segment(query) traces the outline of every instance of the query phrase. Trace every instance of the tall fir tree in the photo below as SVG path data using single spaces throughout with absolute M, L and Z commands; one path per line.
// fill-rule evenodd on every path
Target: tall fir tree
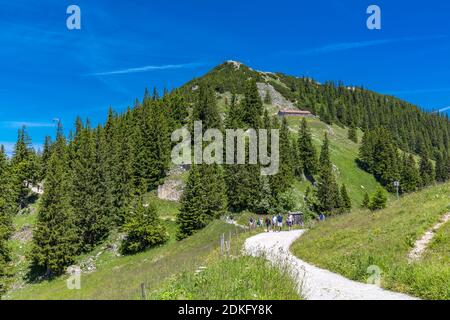
M 435 175 L 434 168 L 433 164 L 429 158 L 429 155 L 426 149 L 423 149 L 421 156 L 420 166 L 419 173 L 420 171 L 421 187 L 426 187 L 430 185 L 434 182 Z
M 320 166 L 317 187 L 317 197 L 319 204 L 319 209 L 323 212 L 329 214 L 335 214 L 340 208 L 341 203 L 339 195 L 339 188 L 336 182 L 335 177 L 333 171 L 333 166 L 330 158 L 329 149 L 329 139 L 326 133 L 325 136 L 321 151 L 319 163 L 320 163 Z
M 450 179 L 449 173 L 449 169 L 448 165 L 449 163 L 447 154 L 444 154 L 438 153 L 436 162 L 435 173 L 435 180 L 439 182 L 445 182 Z
M 66 141 L 63 135 L 61 125 L 58 123 L 58 130 L 56 142 L 48 165 L 45 190 L 39 211 L 35 228 L 33 234 L 33 241 L 31 253 L 31 259 L 35 265 L 46 269 L 48 275 L 57 275 L 63 273 L 65 267 L 69 266 L 73 262 L 78 251 L 78 238 L 69 196 L 69 176 L 67 162 L 68 159 Z
M 8 237 L 12 229 L 12 220 L 13 216 L 16 212 L 16 204 L 13 191 L 14 186 L 13 184 L 15 180 L 3 145 L 0 145 L 0 191 L 1 189 L 0 198 L 0 228 L 2 231 L 3 236 Z
M 348 136 L 349 140 L 354 141 L 352 142 L 358 143 L 358 138 L 357 129 L 354 123 L 353 122 L 349 128 L 348 132 Z
M 263 113 L 263 106 L 258 90 L 256 82 L 253 78 L 252 80 L 246 81 L 244 91 L 244 97 L 242 101 L 241 109 L 243 122 L 250 128 L 256 129 L 260 128 L 261 124 L 261 117 Z
M 411 153 L 409 156 L 405 155 L 404 156 L 400 184 L 402 193 L 408 193 L 413 192 L 417 190 L 420 184 L 420 178 L 419 173 L 416 162 L 413 155 Z
M 276 200 L 279 196 L 283 193 L 292 185 L 294 172 L 293 169 L 292 148 L 287 120 L 286 118 L 283 118 L 279 136 L 280 141 L 279 154 L 279 172 L 275 175 L 271 176 L 271 189 Z
M 318 166 L 317 152 L 313 144 L 311 134 L 307 122 L 303 117 L 299 132 L 298 145 L 298 157 L 302 160 L 303 172 L 307 177 L 312 177 L 317 174 L 319 165 Z
M 203 210 L 203 201 L 202 196 L 204 187 L 201 183 L 199 170 L 197 165 L 192 165 L 181 201 L 181 208 L 177 216 L 177 226 L 178 224 L 177 239 L 180 240 L 184 239 L 195 233 L 196 231 L 205 227 L 208 221 L 208 217 Z
M 341 207 L 342 211 L 346 213 L 350 212 L 352 208 L 352 205 L 351 200 L 348 194 L 345 184 L 343 184 L 340 191 Z
M 228 164 L 225 168 L 225 177 L 227 194 L 229 209 L 233 211 L 253 210 L 257 210 L 257 204 L 260 198 L 261 181 L 260 180 L 260 166 L 257 164 L 249 164 L 249 157 L 248 155 L 249 147 L 247 143 L 246 148 L 246 164 L 241 165 L 235 164 Z M 263 122 L 261 121 L 262 111 L 259 113 L 262 107 L 262 104 L 258 94 L 256 84 L 249 81 L 246 85 L 245 95 L 242 101 L 238 104 L 235 97 L 233 97 L 226 123 L 227 129 L 253 129 L 258 130 Z M 234 163 L 237 163 L 236 152 L 234 153 Z M 237 138 L 234 142 L 237 143 Z

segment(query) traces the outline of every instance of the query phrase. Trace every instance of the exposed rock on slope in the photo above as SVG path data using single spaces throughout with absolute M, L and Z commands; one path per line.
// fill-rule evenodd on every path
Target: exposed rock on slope
M 291 109 L 295 108 L 292 102 L 289 101 L 278 92 L 272 85 L 265 83 L 257 83 L 259 94 L 263 101 L 267 93 L 269 93 L 271 97 L 272 103 L 274 106 L 281 110 L 282 109 Z

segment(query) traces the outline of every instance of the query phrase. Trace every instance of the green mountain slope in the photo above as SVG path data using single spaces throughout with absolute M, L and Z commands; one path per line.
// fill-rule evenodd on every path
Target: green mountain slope
M 372 194 L 377 188 L 379 184 L 372 175 L 359 168 L 356 163 L 359 149 L 359 145 L 351 141 L 347 138 L 347 130 L 336 125 L 328 125 L 317 119 L 308 119 L 308 122 L 316 149 L 319 153 L 325 132 L 329 135 L 331 157 L 332 161 L 335 166 L 335 172 L 338 184 L 345 184 L 354 207 L 358 207 L 362 203 L 365 192 Z M 298 130 L 301 118 L 289 118 L 288 121 L 293 134 Z M 296 189 L 303 194 L 310 183 L 306 181 L 297 181 L 294 185 Z

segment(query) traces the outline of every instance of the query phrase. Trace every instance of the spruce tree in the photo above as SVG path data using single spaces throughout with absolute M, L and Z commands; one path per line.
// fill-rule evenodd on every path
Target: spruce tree
M 166 171 L 169 170 L 171 146 L 168 123 L 165 111 L 160 101 L 154 101 L 151 105 L 149 118 L 149 134 L 147 138 L 150 140 L 148 145 L 150 154 L 149 155 L 147 172 L 148 170 L 148 175 L 147 179 L 149 184 L 149 190 L 155 189 L 164 182 L 162 181 L 166 175 Z
M 347 213 L 351 211 L 352 205 L 351 200 L 348 194 L 345 184 L 344 183 L 341 187 L 340 193 L 341 205 L 342 206 L 341 208 L 343 212 Z
M 317 152 L 313 144 L 311 134 L 309 130 L 307 122 L 303 117 L 299 132 L 298 145 L 298 157 L 302 160 L 303 172 L 307 177 L 312 177 L 317 174 L 318 170 Z
M 229 207 L 231 211 L 257 210 L 257 204 L 259 197 L 259 191 L 261 187 L 260 174 L 260 166 L 257 164 L 248 164 L 248 143 L 246 146 L 246 164 L 241 165 L 234 164 L 225 166 L 225 176 L 227 195 Z M 234 96 L 233 97 L 226 123 L 227 129 L 259 129 L 262 122 L 261 118 L 262 112 L 260 113 L 262 106 L 257 90 L 256 84 L 250 81 L 246 83 L 246 89 L 244 99 L 238 105 Z M 234 161 L 236 164 L 236 151 Z
M 319 209 L 325 213 L 332 214 L 336 212 L 336 210 L 340 208 L 340 204 L 339 189 L 334 176 L 333 169 L 329 153 L 329 141 L 326 133 L 320 155 L 320 166 L 317 187 L 317 197 L 319 204 Z
M 127 234 L 121 246 L 121 250 L 123 254 L 134 254 L 164 243 L 168 241 L 168 234 L 165 227 L 158 217 L 156 206 L 152 203 L 144 206 L 142 198 L 139 198 L 137 205 L 130 217 L 127 220 L 123 227 L 123 231 Z
M 263 105 L 261 100 L 259 94 L 256 82 L 253 78 L 250 80 L 246 81 L 244 91 L 244 97 L 241 108 L 243 122 L 250 128 L 256 129 L 260 128 L 261 124 L 261 117 L 263 113 Z
M 362 204 L 361 205 L 362 208 L 368 209 L 370 205 L 370 197 L 368 193 L 366 192 L 365 192 Z
M 111 181 L 111 189 L 114 214 L 113 214 L 115 223 L 120 226 L 125 222 L 133 195 L 135 193 L 133 181 L 133 145 L 130 125 L 131 121 L 131 112 L 127 112 L 116 124 L 112 138 L 112 142 L 114 145 L 114 155 L 111 163 L 112 173 L 110 177 Z
M 41 180 L 44 180 L 46 175 L 48 163 L 51 155 L 51 149 L 52 143 L 51 138 L 50 136 L 46 136 L 44 144 L 43 151 L 41 159 L 41 172 L 40 174 Z
M 448 163 L 449 165 L 448 156 L 445 154 L 438 153 L 436 163 L 435 174 L 436 178 L 435 176 L 436 181 L 441 182 L 445 182 L 450 179 L 449 178 L 449 170 Z
M 0 298 L 7 290 L 8 279 L 10 276 L 10 269 L 8 265 L 10 261 L 10 250 L 7 243 L 12 231 L 12 216 L 14 213 L 15 204 L 12 196 L 11 189 L 13 187 L 10 183 L 11 179 L 8 160 L 3 145 L 0 148 L 0 190 L 3 190 L 0 194 Z
M 33 163 L 33 151 L 30 138 L 25 127 L 22 127 L 18 132 L 18 137 L 14 149 L 11 161 L 13 173 L 14 173 L 13 190 L 15 201 L 21 210 L 26 205 L 25 200 L 29 192 L 28 188 L 35 175 Z
M 350 127 L 348 132 L 348 136 L 349 140 L 354 141 L 352 142 L 358 143 L 358 140 L 357 129 L 353 122 Z
M 373 211 L 380 210 L 386 208 L 387 200 L 387 196 L 385 190 L 380 187 L 379 187 L 373 196 L 370 203 L 369 208 L 369 209 Z
M 3 145 L 0 145 L 0 191 L 1 189 L 0 198 L 0 227 L 4 236 L 8 236 L 12 229 L 12 218 L 16 211 L 16 205 L 14 197 L 13 189 L 14 187 L 13 183 L 15 180 L 8 160 Z
M 279 170 L 277 174 L 271 177 L 271 187 L 274 197 L 277 198 L 288 189 L 291 185 L 293 181 L 293 171 L 292 146 L 290 140 L 289 129 L 288 124 L 286 118 L 283 118 L 282 124 L 279 137 L 280 138 L 279 153 Z
M 7 242 L 9 231 L 5 230 L 4 226 L 0 225 L 0 300 L 2 295 L 6 293 L 8 288 L 8 281 L 11 275 L 9 264 L 10 260 L 10 250 L 8 246 L 7 247 Z
M 190 236 L 196 231 L 205 227 L 208 221 L 208 218 L 206 214 L 203 210 L 203 198 L 202 200 L 204 186 L 201 185 L 200 174 L 197 165 L 193 165 L 189 173 L 189 175 L 181 201 L 181 208 L 177 216 L 177 224 L 178 226 L 177 239 L 180 240 L 184 239 Z
M 57 138 L 52 155 L 48 164 L 45 190 L 39 210 L 36 225 L 33 234 L 33 241 L 31 253 L 31 258 L 34 264 L 47 270 L 47 274 L 56 275 L 63 273 L 65 267 L 69 266 L 73 262 L 78 251 L 78 238 L 69 196 L 69 178 L 67 160 L 67 148 L 65 139 L 62 133 L 62 128 L 59 123 Z
M 432 184 L 434 180 L 435 176 L 434 169 L 433 165 L 429 158 L 428 152 L 424 149 L 421 155 L 420 168 L 419 170 L 420 174 L 421 183 L 421 187 L 426 187 Z
M 416 191 L 420 185 L 420 178 L 419 173 L 416 162 L 412 154 L 408 156 L 405 155 L 403 162 L 400 185 L 401 185 L 401 189 L 403 193 L 407 193 Z

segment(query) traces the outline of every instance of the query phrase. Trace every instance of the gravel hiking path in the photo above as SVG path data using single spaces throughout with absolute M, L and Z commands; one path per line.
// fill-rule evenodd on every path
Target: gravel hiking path
M 413 300 L 417 299 L 407 295 L 388 291 L 372 284 L 365 284 L 347 279 L 342 276 L 314 266 L 303 261 L 292 255 L 289 249 L 292 243 L 304 234 L 305 230 L 295 230 L 295 231 L 275 233 L 275 232 L 259 234 L 246 240 L 244 249 L 247 254 L 254 256 L 264 255 L 270 261 L 274 263 L 282 264 L 286 263 L 293 274 L 293 279 L 297 279 L 300 294 L 308 300 Z
M 423 254 L 426 250 L 440 228 L 450 221 L 450 213 L 448 213 L 442 217 L 440 221 L 423 235 L 423 237 L 416 242 L 413 249 L 411 251 L 408 256 L 410 262 L 414 262 L 419 260 L 422 258 Z

